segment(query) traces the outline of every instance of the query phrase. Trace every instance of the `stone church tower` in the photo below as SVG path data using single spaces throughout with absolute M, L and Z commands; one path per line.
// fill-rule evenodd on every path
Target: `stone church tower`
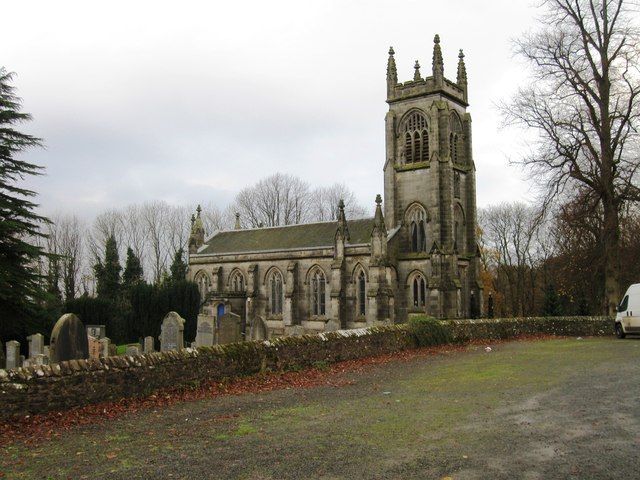
M 444 66 L 439 36 L 435 35 L 431 76 L 423 77 L 417 60 L 413 79 L 399 84 L 393 48 L 389 51 L 387 70 L 387 101 L 389 108 L 386 118 L 386 159 L 384 167 L 384 215 L 387 228 L 392 233 L 389 248 L 396 265 L 399 290 L 405 289 L 399 296 L 398 318 L 403 319 L 413 312 L 448 318 L 481 316 L 482 286 L 479 281 L 479 254 L 476 239 L 476 191 L 475 168 L 472 153 L 471 118 L 468 112 L 467 78 L 462 49 L 459 55 L 456 82 L 444 78 Z

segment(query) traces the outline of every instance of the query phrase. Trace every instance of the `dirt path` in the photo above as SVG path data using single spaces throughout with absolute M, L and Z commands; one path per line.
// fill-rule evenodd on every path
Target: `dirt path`
M 637 474 L 637 456 L 640 445 L 640 412 L 637 405 L 640 394 L 640 340 L 623 340 L 605 339 L 570 339 L 500 344 L 489 353 L 475 346 L 469 352 L 418 358 L 369 367 L 363 372 L 341 374 L 353 383 L 337 387 L 325 386 L 308 389 L 289 389 L 251 395 L 231 396 L 178 404 L 159 410 L 126 415 L 105 425 L 77 428 L 52 441 L 44 441 L 32 447 L 17 443 L 0 451 L 0 478 L 23 479 L 130 479 L 163 478 L 182 479 L 217 478 L 269 479 L 338 478 L 466 479 L 503 478 L 551 479 L 558 478 L 634 478 Z

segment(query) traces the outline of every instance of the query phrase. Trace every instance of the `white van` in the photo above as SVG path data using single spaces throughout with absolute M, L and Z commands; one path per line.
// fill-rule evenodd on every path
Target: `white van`
M 640 284 L 634 284 L 629 287 L 622 300 L 618 306 L 615 321 L 615 331 L 618 338 L 623 338 L 628 334 L 640 334 Z

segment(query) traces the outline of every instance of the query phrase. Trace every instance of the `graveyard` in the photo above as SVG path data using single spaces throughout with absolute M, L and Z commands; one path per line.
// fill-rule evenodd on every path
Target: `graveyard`
M 458 348 L 414 351 L 409 356 L 388 356 L 381 362 L 340 364 L 319 371 L 320 380 L 314 384 L 231 395 L 220 395 L 158 407 L 151 405 L 114 417 L 96 418 L 94 422 L 21 441 L 2 445 L 0 470 L 7 479 L 68 478 L 142 479 L 147 478 L 236 478 L 259 479 L 337 478 L 520 478 L 525 473 L 533 478 L 589 478 L 631 478 L 635 473 L 635 441 L 640 433 L 637 422 L 630 421 L 633 401 L 640 393 L 637 382 L 627 381 L 639 374 L 640 341 L 619 342 L 609 337 L 585 339 L 572 337 L 559 339 L 515 342 L 487 342 Z

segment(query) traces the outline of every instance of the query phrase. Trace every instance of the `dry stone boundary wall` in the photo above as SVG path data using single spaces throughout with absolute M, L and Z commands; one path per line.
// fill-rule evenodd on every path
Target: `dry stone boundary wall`
M 298 369 L 315 365 L 396 352 L 416 347 L 416 341 L 407 326 L 403 325 L 339 331 L 298 337 L 288 337 L 267 341 L 255 341 L 129 356 L 115 356 L 98 359 L 74 360 L 54 364 L 0 371 L 0 418 L 7 418 L 117 400 L 127 397 L 146 396 L 158 390 L 196 387 L 202 383 L 255 374 L 260 372 Z M 545 333 L 555 335 L 582 336 L 613 334 L 613 321 L 605 317 L 559 317 L 555 318 L 540 318 L 461 320 L 443 322 L 450 327 L 454 342 L 465 342 L 475 339 L 505 339 L 521 335 Z

